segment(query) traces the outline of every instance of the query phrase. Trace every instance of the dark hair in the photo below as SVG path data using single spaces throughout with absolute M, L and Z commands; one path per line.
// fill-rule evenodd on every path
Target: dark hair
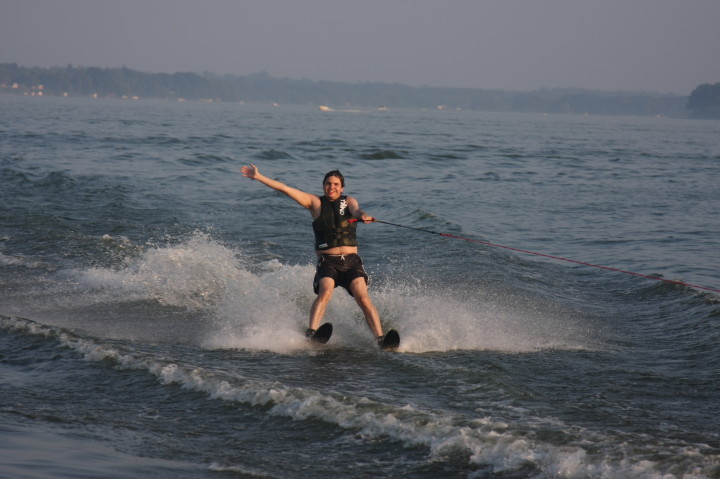
M 327 181 L 328 177 L 334 176 L 340 179 L 341 185 L 343 187 L 345 186 L 345 182 L 344 177 L 340 171 L 338 170 L 332 170 L 326 174 L 323 180 L 323 186 L 326 181 Z

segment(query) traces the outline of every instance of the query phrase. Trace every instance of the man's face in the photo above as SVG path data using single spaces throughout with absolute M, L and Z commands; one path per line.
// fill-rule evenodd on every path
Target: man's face
M 341 195 L 343 191 L 343 187 L 339 178 L 335 176 L 329 176 L 325 181 L 323 185 L 324 193 L 327 199 L 331 201 L 338 199 Z

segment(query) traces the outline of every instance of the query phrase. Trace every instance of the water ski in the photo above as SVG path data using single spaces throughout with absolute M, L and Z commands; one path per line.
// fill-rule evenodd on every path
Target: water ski
M 310 341 L 316 344 L 323 344 L 327 343 L 331 336 L 333 331 L 333 327 L 331 323 L 328 322 L 323 324 L 309 337 Z
M 392 329 L 385 334 L 380 345 L 380 351 L 391 351 L 395 350 L 399 347 L 400 341 L 399 333 L 396 330 Z

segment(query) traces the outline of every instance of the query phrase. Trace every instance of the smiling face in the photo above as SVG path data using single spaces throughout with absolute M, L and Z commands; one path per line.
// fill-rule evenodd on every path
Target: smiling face
M 323 184 L 323 188 L 325 196 L 328 200 L 333 201 L 338 199 L 342 194 L 344 188 L 342 182 L 340 178 L 336 176 L 328 176 L 325 180 Z

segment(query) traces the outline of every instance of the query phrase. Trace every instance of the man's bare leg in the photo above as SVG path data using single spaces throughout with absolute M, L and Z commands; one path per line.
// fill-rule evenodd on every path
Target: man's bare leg
M 383 333 L 378 312 L 371 300 L 368 292 L 366 280 L 362 277 L 358 277 L 353 280 L 350 285 L 350 289 L 356 302 L 363 311 L 366 321 L 376 338 L 383 336 Z
M 325 277 L 320 279 L 317 297 L 313 303 L 310 313 L 309 328 L 316 331 L 320 325 L 334 291 L 335 283 L 333 279 L 329 277 Z

